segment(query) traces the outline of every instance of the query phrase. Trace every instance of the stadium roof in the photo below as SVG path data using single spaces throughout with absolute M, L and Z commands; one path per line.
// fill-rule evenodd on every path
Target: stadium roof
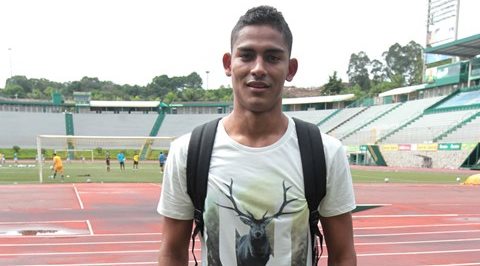
M 434 47 L 426 48 L 424 53 L 447 55 L 452 56 L 456 56 L 468 58 L 472 58 L 480 54 L 480 34 L 479 34 L 461 39 L 440 45 Z
M 301 104 L 318 103 L 333 102 L 337 102 L 349 100 L 354 98 L 356 96 L 353 94 L 347 94 L 343 95 L 337 95 L 325 96 L 309 97 L 289 98 L 283 98 L 282 100 L 282 104 Z
M 419 84 L 421 85 L 416 85 L 398 88 L 387 91 L 379 94 L 379 97 L 393 96 L 394 95 L 407 94 L 425 88 L 426 84 Z
M 159 101 L 90 101 L 90 106 L 93 107 L 158 107 L 160 103 Z

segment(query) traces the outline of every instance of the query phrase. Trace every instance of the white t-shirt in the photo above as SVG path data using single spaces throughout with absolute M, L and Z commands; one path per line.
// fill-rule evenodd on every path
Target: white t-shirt
M 294 121 L 289 117 L 288 130 L 276 143 L 265 147 L 253 148 L 240 144 L 229 137 L 220 120 L 211 159 L 204 216 L 205 232 L 202 242 L 202 265 L 262 265 L 311 265 L 311 243 L 308 222 L 309 210 L 304 194 L 304 186 L 300 155 Z M 172 143 L 166 164 L 161 196 L 158 206 L 158 211 L 161 215 L 180 220 L 188 220 L 193 218 L 194 207 L 187 193 L 186 176 L 186 162 L 190 133 L 179 138 Z M 320 204 L 319 211 L 322 216 L 327 217 L 343 214 L 356 208 L 350 171 L 345 151 L 340 141 L 322 133 L 327 169 L 327 192 Z

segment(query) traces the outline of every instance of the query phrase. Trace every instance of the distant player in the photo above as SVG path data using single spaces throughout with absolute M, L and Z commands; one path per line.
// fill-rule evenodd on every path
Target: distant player
M 125 170 L 125 156 L 123 152 L 121 152 L 117 154 L 117 159 L 119 163 L 120 167 L 120 170 L 123 171 Z
M 59 174 L 60 172 L 62 181 L 64 180 L 64 170 L 62 161 L 60 156 L 56 155 L 56 153 L 54 153 L 53 156 L 53 171 L 54 169 L 53 179 L 55 179 L 58 172 Z
M 137 154 L 136 153 L 133 157 L 133 169 L 138 169 L 139 159 L 139 155 Z
M 105 158 L 107 168 L 107 172 L 110 172 L 110 156 L 109 152 L 107 152 Z
M 160 152 L 159 156 L 158 158 L 160 167 L 162 172 L 163 172 L 163 168 L 167 158 L 163 153 L 164 152 Z

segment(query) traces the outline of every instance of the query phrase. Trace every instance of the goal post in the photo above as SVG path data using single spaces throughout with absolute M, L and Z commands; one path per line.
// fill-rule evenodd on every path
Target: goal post
M 84 161 L 90 157 L 91 161 L 95 161 L 95 156 L 100 159 L 104 160 L 105 153 L 112 150 L 119 151 L 126 151 L 133 150 L 140 155 L 141 160 L 147 159 L 152 150 L 168 150 L 172 141 L 176 138 L 172 137 L 128 136 L 83 136 L 61 135 L 38 135 L 36 139 L 37 149 L 37 160 L 39 172 L 39 181 L 43 184 L 44 176 L 44 162 L 50 162 L 50 158 L 46 158 L 46 154 L 55 152 L 59 152 L 62 159 L 66 161 L 75 160 L 80 160 Z

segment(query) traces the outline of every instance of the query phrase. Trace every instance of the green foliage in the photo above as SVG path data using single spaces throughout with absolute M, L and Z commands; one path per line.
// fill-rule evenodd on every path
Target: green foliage
M 335 71 L 332 76 L 329 76 L 329 82 L 325 85 L 324 86 L 324 90 L 322 91 L 322 95 L 334 95 L 338 94 L 345 89 L 345 87 L 342 82 L 342 79 L 337 77 L 337 72 Z
M 21 149 L 19 146 L 15 145 L 12 147 L 12 148 L 14 152 L 19 153 Z

